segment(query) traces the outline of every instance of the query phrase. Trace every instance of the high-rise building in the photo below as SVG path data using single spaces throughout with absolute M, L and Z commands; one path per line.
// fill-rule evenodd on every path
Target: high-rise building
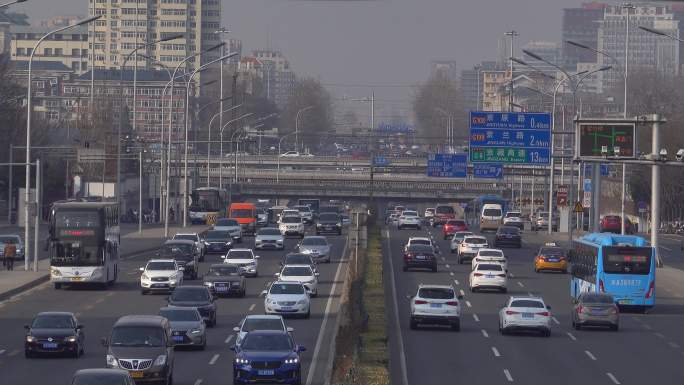
M 541 71 L 550 75 L 555 75 L 557 71 L 557 68 L 547 63 L 547 62 L 562 66 L 562 56 L 560 44 L 558 42 L 540 41 L 531 41 L 523 45 L 522 49 L 533 52 L 546 61 L 541 61 L 528 56 L 524 57 L 524 61 L 532 66 L 537 70 Z M 528 68 L 523 68 L 524 70 L 528 70 Z
M 89 26 L 91 57 L 95 56 L 93 66 L 97 69 L 120 69 L 124 64 L 125 57 L 131 53 L 136 47 L 166 37 L 182 34 L 183 38 L 148 46 L 138 50 L 138 68 L 149 68 L 152 62 L 143 56 L 150 57 L 173 69 L 185 58 L 220 42 L 220 35 L 214 32 L 220 27 L 221 5 L 220 0 L 89 0 L 89 14 L 103 16 Z M 206 54 L 196 60 L 192 59 L 187 62 L 186 70 L 196 69 L 203 64 L 220 57 L 221 51 L 217 50 Z M 131 69 L 136 65 L 133 56 L 126 64 L 126 68 Z
M 78 74 L 85 73 L 88 69 L 88 34 L 87 27 L 82 26 L 68 29 L 58 34 L 55 34 L 49 37 L 42 42 L 38 52 L 34 54 L 33 62 L 46 61 L 60 62 Z M 34 47 L 39 39 L 55 28 L 53 27 L 19 26 L 15 25 L 10 27 L 11 37 L 9 50 L 13 61 L 28 61 Z
M 593 48 L 598 47 L 598 30 L 601 19 L 603 21 L 604 10 L 607 5 L 599 2 L 583 3 L 580 8 L 567 8 L 563 10 L 562 27 L 562 36 L 563 42 L 568 40 L 577 42 Z M 575 71 L 578 63 L 591 63 L 596 62 L 596 54 L 592 51 L 580 48 L 564 43 L 562 47 L 563 67 L 571 71 Z
M 472 69 L 462 70 L 460 76 L 459 86 L 463 96 L 466 110 L 471 111 L 482 109 L 482 97 L 483 71 L 491 71 L 497 69 L 497 63 L 494 61 L 483 61 L 483 62 L 473 67 Z
M 603 75 L 604 83 L 603 87 L 608 89 L 621 87 L 623 80 L 621 73 L 624 73 L 624 60 L 625 52 L 627 12 L 629 12 L 628 73 L 636 73 L 640 71 L 656 72 L 663 75 L 679 75 L 680 61 L 679 42 L 638 29 L 637 25 L 656 29 L 672 36 L 679 37 L 679 22 L 667 6 L 661 5 L 639 5 L 629 8 L 618 5 L 605 7 L 605 12 L 598 31 L 598 49 L 607 55 L 598 55 L 597 62 L 601 65 L 612 65 L 616 70 L 608 71 Z
M 268 99 L 273 101 L 280 109 L 283 109 L 294 92 L 295 80 L 295 75 L 291 68 L 288 60 L 284 57 L 280 51 L 266 50 L 257 50 L 253 51 L 254 58 L 261 63 L 263 74 L 263 79 L 266 95 Z
M 0 8 L 0 54 L 9 52 L 10 48 L 11 34 L 11 28 L 17 26 L 28 26 L 28 16 L 24 14 L 14 13 L 7 13 L 5 8 Z
M 449 79 L 455 82 L 459 77 L 457 65 L 455 60 L 431 60 L 431 76 L 438 76 Z

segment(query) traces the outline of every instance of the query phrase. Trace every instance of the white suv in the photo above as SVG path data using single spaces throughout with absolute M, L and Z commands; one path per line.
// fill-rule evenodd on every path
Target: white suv
M 412 227 L 418 230 L 420 230 L 422 226 L 422 222 L 416 211 L 404 210 L 398 220 L 397 226 L 399 230 L 408 227 Z
M 268 316 L 270 314 L 291 315 L 300 315 L 308 319 L 310 316 L 310 300 L 309 295 L 303 284 L 299 282 L 288 282 L 276 281 L 271 284 L 268 290 L 263 290 L 261 294 L 265 296 L 264 303 L 265 312 Z
M 139 268 L 142 273 L 140 280 L 141 292 L 143 295 L 153 291 L 173 291 L 176 287 L 180 286 L 183 280 L 183 272 L 174 259 L 153 259 L 148 261 L 145 267 Z
M 498 290 L 504 293 L 507 293 L 507 275 L 502 264 L 491 262 L 483 262 L 476 265 L 470 274 L 469 279 L 469 283 L 470 291 L 473 292 L 483 289 L 491 289 Z
M 524 224 L 522 218 L 522 213 L 518 211 L 508 211 L 503 219 L 503 224 L 507 226 L 512 226 L 517 227 L 522 230 L 524 228 Z
M 464 297 L 457 294 L 452 285 L 421 285 L 418 288 L 417 294 L 411 299 L 410 308 L 410 325 L 411 329 L 415 329 L 421 324 L 425 325 L 429 324 L 446 325 L 450 326 L 452 330 L 459 331 L 460 327 L 461 306 L 459 300 Z
M 474 258 L 480 248 L 488 248 L 488 243 L 487 238 L 483 236 L 474 235 L 470 235 L 465 237 L 462 242 L 458 246 L 458 260 L 459 264 L 463 264 L 466 260 L 470 260 Z
M 224 256 L 222 256 L 224 263 L 236 266 L 240 269 L 243 275 L 254 277 L 258 277 L 258 260 L 260 257 L 255 255 L 251 249 L 239 249 L 232 249 Z
M 550 325 L 551 315 L 550 311 L 551 307 L 546 305 L 542 298 L 538 297 L 526 297 L 520 296 L 518 297 L 512 296 L 503 307 L 499 310 L 499 330 L 501 334 L 506 334 L 515 330 L 530 330 L 539 331 L 546 337 L 550 337 L 551 333 Z
M 305 227 L 301 216 L 297 215 L 298 216 L 283 216 L 280 221 L 279 225 L 279 229 L 283 236 L 294 235 L 298 236 L 301 238 L 303 238 L 305 234 Z

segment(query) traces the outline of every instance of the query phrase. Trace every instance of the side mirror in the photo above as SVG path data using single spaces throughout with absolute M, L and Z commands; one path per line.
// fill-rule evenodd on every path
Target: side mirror
M 225 260 L 226 259 L 226 255 L 221 255 L 220 258 Z
M 166 346 L 170 348 L 174 347 L 175 344 L 174 343 L 172 340 L 167 340 L 167 342 Z
M 233 328 L 233 331 L 236 332 L 240 332 L 240 327 L 237 326 Z
M 302 352 L 306 351 L 306 348 L 303 346 L 298 346 L 297 348 L 297 352 Z
M 166 296 L 168 297 L 165 297 L 165 300 L 168 302 L 170 302 L 170 297 Z
M 29 330 L 30 328 L 30 327 L 27 323 L 25 326 L 24 324 L 24 329 Z
M 258 259 L 261 257 L 257 255 L 258 256 L 254 256 L 254 259 Z
M 552 309 L 550 305 L 547 305 L 546 308 L 547 310 L 551 310 Z
M 80 330 L 84 329 L 84 325 L 80 324 L 76 326 L 76 329 Z
M 461 300 L 464 299 L 464 296 L 459 294 L 457 297 L 457 299 Z
M 274 276 L 275 277 L 277 278 L 280 277 L 280 273 L 275 273 Z
M 177 269 L 180 271 L 185 271 L 185 267 L 182 266 Z
M 316 272 L 313 274 L 317 277 L 321 275 L 317 272 Z
M 145 268 L 143 267 L 141 267 L 140 266 L 139 271 L 144 272 Z
M 265 296 L 269 293 L 268 292 L 267 290 L 263 290 L 261 293 L 261 295 Z
M 233 345 L 229 347 L 230 350 L 234 352 L 236 351 L 236 347 L 237 346 Z
M 287 327 L 286 329 L 288 333 L 292 333 L 294 330 L 295 329 L 291 327 Z
M 100 340 L 102 346 L 104 347 L 108 347 L 108 339 L 104 337 Z

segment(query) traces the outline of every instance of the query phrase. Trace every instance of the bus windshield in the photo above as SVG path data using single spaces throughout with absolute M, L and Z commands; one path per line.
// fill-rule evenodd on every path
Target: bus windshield
M 253 210 L 249 209 L 233 209 L 230 213 L 232 217 L 237 218 L 250 218 L 254 217 L 254 213 Z
M 51 258 L 51 266 L 101 266 L 103 263 L 103 259 L 98 246 L 94 244 L 88 244 L 81 240 L 76 241 L 62 241 L 54 242 Z
M 89 228 L 101 226 L 100 217 L 98 212 L 80 211 L 60 211 L 55 214 L 55 227 L 60 228 Z
M 220 211 L 221 207 L 221 203 L 219 193 L 218 191 L 210 190 L 194 190 L 191 195 L 192 201 L 191 210 L 196 211 Z
M 604 247 L 603 264 L 604 273 L 619 274 L 625 274 L 646 275 L 650 273 L 651 259 L 651 248 L 630 248 Z

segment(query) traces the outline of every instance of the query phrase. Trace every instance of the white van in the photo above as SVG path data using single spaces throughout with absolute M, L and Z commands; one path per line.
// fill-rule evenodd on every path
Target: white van
M 503 210 L 501 204 L 483 204 L 480 219 L 480 231 L 484 231 L 489 230 L 497 231 L 500 225 L 502 225 L 503 219 Z

